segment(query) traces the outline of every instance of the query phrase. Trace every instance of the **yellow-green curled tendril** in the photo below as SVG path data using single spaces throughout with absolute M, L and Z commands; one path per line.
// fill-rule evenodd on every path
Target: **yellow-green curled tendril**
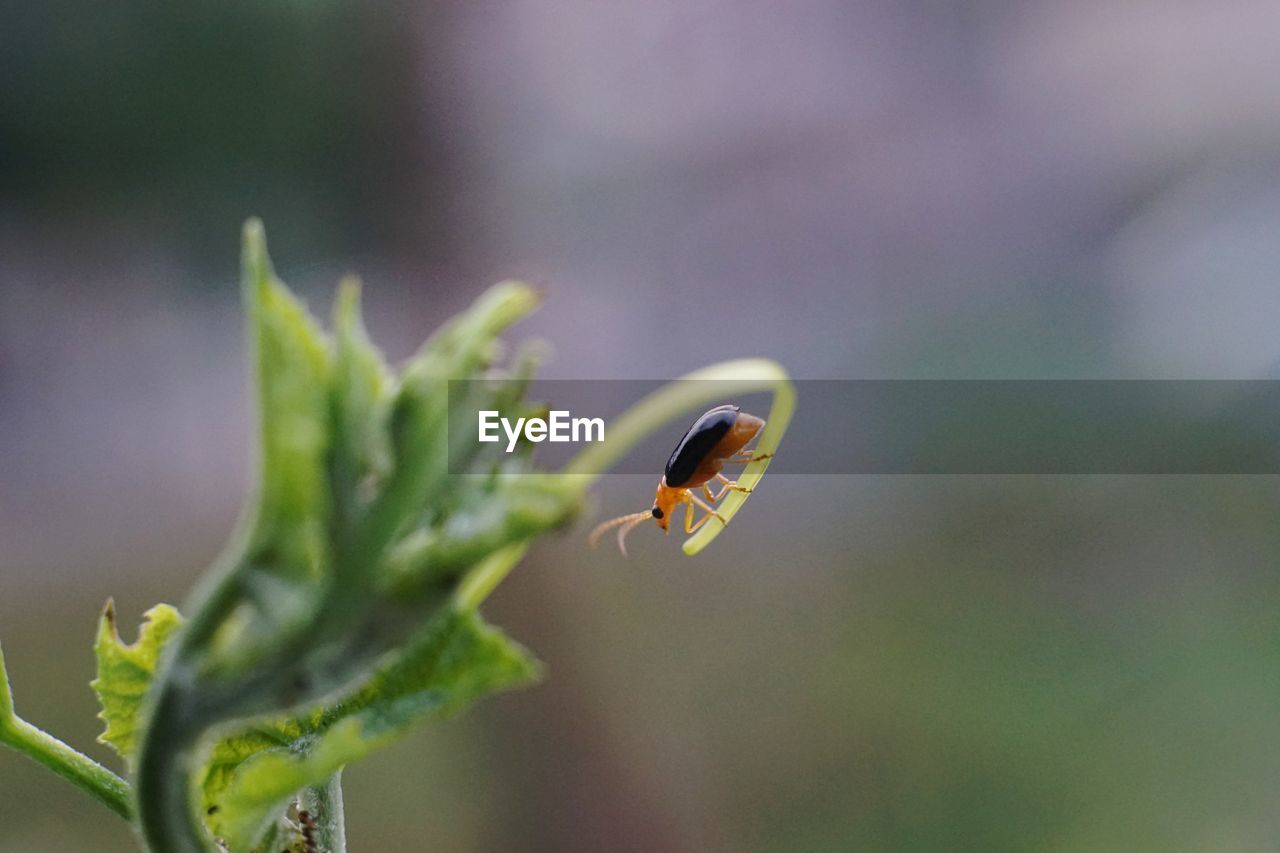
M 769 359 L 740 359 L 708 366 L 681 377 L 640 400 L 610 424 L 606 441 L 589 446 L 570 461 L 560 474 L 576 479 L 575 485 L 585 492 L 605 470 L 615 464 L 641 440 L 674 421 L 698 413 L 711 403 L 724 402 L 738 395 L 769 391 L 774 396 L 765 428 L 755 446 L 756 455 L 768 457 L 775 453 L 794 413 L 796 394 L 789 376 L 779 364 Z M 516 545 L 492 555 L 463 581 L 455 599 L 464 606 L 475 606 L 482 602 L 526 552 L 526 545 Z M 726 522 L 722 524 L 713 519 L 684 541 L 682 551 L 692 557 L 712 542 L 739 511 L 751 493 L 732 491 L 716 509 Z M 757 487 L 772 459 L 765 458 L 749 463 L 736 481 L 748 490 Z

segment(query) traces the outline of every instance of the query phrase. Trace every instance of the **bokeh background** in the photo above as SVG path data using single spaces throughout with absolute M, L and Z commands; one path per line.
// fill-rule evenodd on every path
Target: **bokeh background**
M 663 0 L 438 3 L 271 0 L 114 4 L 56 0 L 5 6 L 0 26 L 0 631 L 20 713 L 98 757 L 90 645 L 99 606 L 113 594 L 127 624 L 158 599 L 178 603 L 229 532 L 247 484 L 251 434 L 236 278 L 239 224 L 262 215 L 280 274 L 323 312 L 342 272 L 362 272 L 372 334 L 397 360 L 490 282 L 513 275 L 544 284 L 549 300 L 523 330 L 554 342 L 553 378 L 666 378 L 725 356 L 773 356 L 800 378 L 1249 378 L 1273 376 L 1280 352 L 1280 5 L 1266 0 L 952 4 L 917 0 L 674 3 Z M 488 603 L 486 613 L 548 662 L 545 684 L 489 701 L 347 771 L 348 826 L 354 850 L 1262 850 L 1280 845 L 1280 489 L 1267 477 L 774 477 L 767 480 L 732 530 L 696 561 L 650 530 L 637 531 L 630 561 L 585 547 L 581 529 L 541 545 Z M 108 812 L 16 754 L 0 751 L 0 851 L 133 850 L 130 832 Z M 598 491 L 599 513 L 627 511 L 649 499 L 653 477 L 611 477 Z

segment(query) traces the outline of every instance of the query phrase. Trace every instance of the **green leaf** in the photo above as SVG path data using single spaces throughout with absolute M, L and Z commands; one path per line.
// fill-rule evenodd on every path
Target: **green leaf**
M 350 517 L 363 508 L 362 491 L 372 492 L 391 470 L 392 462 L 385 429 L 389 391 L 394 383 L 381 354 L 369 339 L 361 314 L 359 279 L 349 278 L 342 282 L 334 308 L 335 358 L 333 374 L 333 489 L 341 516 L 337 520 L 339 524 L 349 523 Z
M 306 630 L 315 614 L 333 558 L 331 532 L 334 500 L 328 465 L 332 443 L 331 396 L 334 345 L 304 305 L 273 272 L 260 222 L 252 221 L 245 226 L 242 266 L 242 288 L 257 384 L 259 478 L 242 553 L 236 554 L 236 601 L 208 643 L 211 653 L 204 661 L 208 673 L 231 674 L 250 670 L 288 639 Z M 191 614 L 199 625 L 203 606 Z
M 403 736 L 415 723 L 456 713 L 469 703 L 489 693 L 533 680 L 539 669 L 527 652 L 495 629 L 484 624 L 473 611 L 450 610 L 438 617 L 405 652 L 379 670 L 366 685 L 322 710 L 275 723 L 261 725 L 218 743 L 211 753 L 204 777 L 203 802 L 210 831 L 232 850 L 249 850 L 272 818 L 279 815 L 297 791 L 307 786 L 322 784 L 345 765 Z
M 160 653 L 169 638 L 183 623 L 177 610 L 166 604 L 159 604 L 146 611 L 137 642 L 125 644 L 119 636 L 114 603 L 109 599 L 101 617 L 95 647 L 98 675 L 90 684 L 98 697 L 101 708 L 99 715 L 106 725 L 98 740 L 109 745 L 129 763 L 134 757 L 140 736 L 142 707 L 153 678 Z
M 258 371 L 261 472 L 257 511 L 258 569 L 300 580 L 319 576 L 325 555 L 324 536 L 328 521 L 330 491 L 324 463 L 329 447 L 329 416 L 328 393 L 331 364 L 330 342 L 306 309 L 275 276 L 267 255 L 260 224 L 246 227 L 244 296 L 250 317 Z

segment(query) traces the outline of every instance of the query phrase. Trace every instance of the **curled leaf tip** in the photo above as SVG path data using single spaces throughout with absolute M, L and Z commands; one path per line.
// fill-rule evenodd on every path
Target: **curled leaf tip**
M 257 219 L 250 219 L 245 223 L 242 233 L 242 248 L 246 261 L 265 261 L 267 254 L 265 230 L 261 221 Z
M 268 287 L 274 275 L 269 256 L 264 228 L 260 219 L 252 218 L 245 223 L 242 233 L 242 282 L 249 294 L 254 294 L 259 289 Z
M 501 308 L 499 314 L 509 318 L 508 323 L 536 309 L 542 301 L 542 291 L 524 282 L 515 280 L 506 280 L 494 285 L 481 297 L 481 304 L 488 303 Z
M 362 285 L 361 279 L 354 275 L 348 275 L 341 280 L 334 303 L 333 312 L 333 324 L 336 332 L 340 334 L 350 332 L 363 322 L 361 305 Z
M 338 300 L 344 303 L 353 302 L 358 306 L 360 294 L 362 289 L 362 281 L 359 276 L 352 274 L 348 274 L 341 279 L 338 290 Z
M 265 230 L 261 219 L 256 217 L 251 217 L 245 221 L 242 231 L 243 241 L 246 247 L 255 244 L 260 244 L 265 242 Z

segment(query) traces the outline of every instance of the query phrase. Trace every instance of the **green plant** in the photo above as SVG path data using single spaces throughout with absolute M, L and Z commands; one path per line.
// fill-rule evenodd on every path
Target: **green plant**
M 536 360 L 526 348 L 501 375 L 493 373 L 498 334 L 537 305 L 536 292 L 516 282 L 497 285 L 433 336 L 399 373 L 393 373 L 367 338 L 359 312 L 359 284 L 349 280 L 341 286 L 328 336 L 272 272 L 260 224 L 250 221 L 244 234 L 243 283 L 259 406 L 258 479 L 255 496 L 230 544 L 185 607 L 186 617 L 166 604 L 151 608 L 134 644 L 121 641 L 111 601 L 102 615 L 95 647 L 104 741 L 122 756 L 131 784 L 16 716 L 0 656 L 0 740 L 42 762 L 136 824 L 147 847 L 156 851 L 345 849 L 340 778 L 342 767 L 401 736 L 414 724 L 454 713 L 487 694 L 536 679 L 539 667 L 527 651 L 481 620 L 477 608 L 538 537 L 570 520 L 596 477 L 644 435 L 707 402 L 750 391 L 773 390 L 775 403 L 759 448 L 776 450 L 795 401 L 787 375 L 772 362 L 748 359 L 707 368 L 659 390 L 613 421 L 609 441 L 588 448 L 560 473 L 536 470 L 528 447 L 512 455 L 479 447 L 463 415 L 480 407 L 517 417 L 532 411 L 524 397 Z M 684 543 L 690 555 L 705 547 L 724 526 L 712 523 Z M 769 463 L 753 462 L 740 479 L 754 486 Z M 727 520 L 739 509 L 746 494 L 733 494 L 720 509 Z M 466 398 L 450 400 L 450 379 L 485 378 L 453 386 Z

